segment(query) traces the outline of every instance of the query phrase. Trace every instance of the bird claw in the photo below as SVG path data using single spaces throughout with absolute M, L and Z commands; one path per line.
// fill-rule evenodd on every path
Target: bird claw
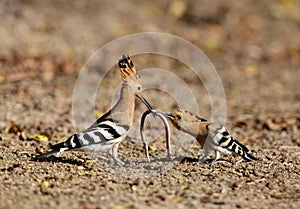
M 124 166 L 126 163 L 121 160 L 117 158 L 114 158 L 114 162 L 118 165 L 120 166 Z

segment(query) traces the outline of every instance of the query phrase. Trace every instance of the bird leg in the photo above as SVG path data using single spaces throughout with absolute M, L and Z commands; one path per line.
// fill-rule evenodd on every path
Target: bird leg
M 215 150 L 215 158 L 208 164 L 212 165 L 218 161 L 220 157 L 220 152 L 217 150 Z
M 205 163 L 208 158 L 209 153 L 210 149 L 208 144 L 206 143 L 205 143 L 203 148 L 204 154 L 203 152 L 202 156 L 197 157 L 199 158 L 199 162 L 204 163 Z
M 119 144 L 120 143 L 117 143 L 113 145 L 112 148 L 112 157 L 115 162 L 116 163 L 121 166 L 125 165 L 125 162 L 121 161 L 118 157 L 118 153 L 117 151 Z

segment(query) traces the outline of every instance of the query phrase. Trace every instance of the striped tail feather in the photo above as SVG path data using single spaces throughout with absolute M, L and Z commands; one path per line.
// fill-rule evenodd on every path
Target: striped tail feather
M 249 161 L 255 161 L 259 159 L 255 157 L 254 156 L 247 152 L 246 151 L 242 157 L 244 160 Z
M 225 132 L 222 133 L 223 137 L 221 138 L 219 142 L 219 146 L 223 147 L 237 154 L 243 158 L 244 160 L 249 161 L 258 160 L 258 159 L 250 154 L 249 155 L 249 150 L 246 146 L 241 143 L 236 139 L 234 138 L 226 131 L 226 134 L 224 134 Z
M 48 152 L 41 154 L 35 157 L 35 159 L 42 159 L 55 154 L 61 152 L 65 151 L 76 148 L 71 146 L 73 145 L 71 144 L 74 144 L 70 141 L 74 141 L 75 138 L 77 138 L 75 133 L 75 135 L 70 136 L 66 141 L 56 144 L 55 144 L 49 147 L 52 149 L 52 150 Z
M 244 145 L 237 140 L 233 138 L 233 142 L 236 146 L 235 149 L 233 145 L 233 150 L 231 151 L 233 151 L 241 156 L 244 160 L 248 161 L 252 161 L 257 160 L 259 159 L 255 157 L 250 154 L 249 153 L 249 149 Z

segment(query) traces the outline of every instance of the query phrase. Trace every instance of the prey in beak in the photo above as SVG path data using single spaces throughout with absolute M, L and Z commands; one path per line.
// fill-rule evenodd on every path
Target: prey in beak
M 148 109 L 148 110 L 152 111 L 153 109 L 149 102 L 139 93 L 135 94 L 135 96 L 141 100 L 146 106 Z
M 144 145 L 145 152 L 148 162 L 150 162 L 150 160 L 148 148 L 148 144 L 144 137 L 144 125 L 145 119 L 147 115 L 152 113 L 154 116 L 158 116 L 162 121 L 164 123 L 166 135 L 166 140 L 167 154 L 169 159 L 173 159 L 174 155 L 172 154 L 171 145 L 171 140 L 170 142 L 171 134 L 170 127 L 167 119 L 164 113 L 154 109 L 149 109 L 143 113 L 141 120 L 140 129 L 141 139 Z

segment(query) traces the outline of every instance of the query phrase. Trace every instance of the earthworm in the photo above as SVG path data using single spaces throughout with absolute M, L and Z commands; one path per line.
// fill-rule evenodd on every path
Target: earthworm
M 168 157 L 169 159 L 173 159 L 173 155 L 171 150 L 170 133 L 170 127 L 167 119 L 162 112 L 152 109 L 153 110 L 148 110 L 144 112 L 141 118 L 141 122 L 140 129 L 141 139 L 144 145 L 145 152 L 148 162 L 150 162 L 148 147 L 148 144 L 144 137 L 144 122 L 147 115 L 151 113 L 155 115 L 153 116 L 158 116 L 163 122 L 165 127 L 166 137 L 166 144 Z

